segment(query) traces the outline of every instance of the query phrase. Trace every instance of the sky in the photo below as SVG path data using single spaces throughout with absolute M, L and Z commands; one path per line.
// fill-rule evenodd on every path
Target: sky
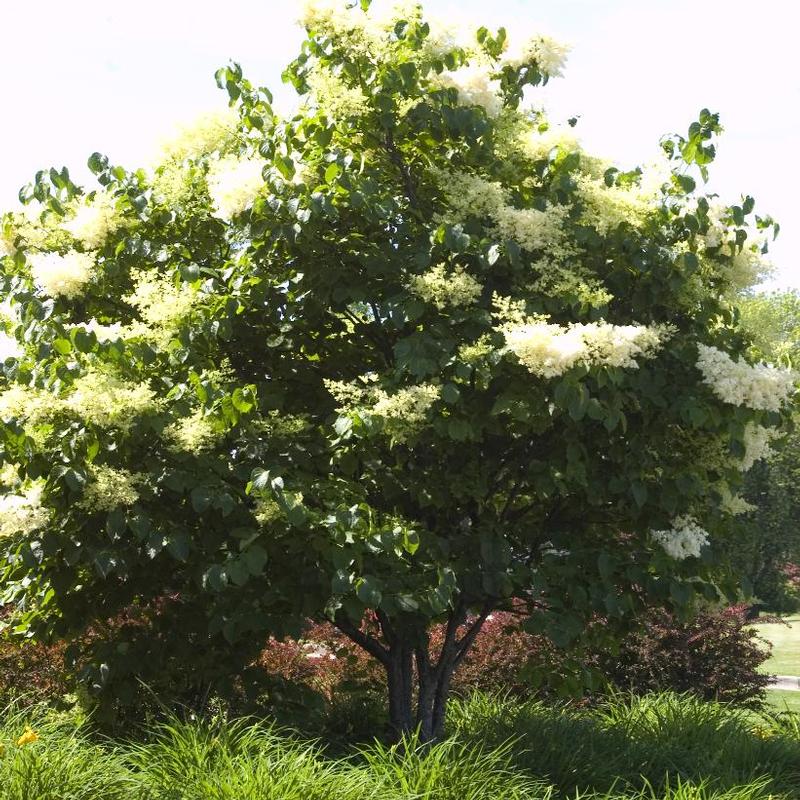
M 800 3 L 788 0 L 496 0 L 428 0 L 423 5 L 432 14 L 515 31 L 544 31 L 573 45 L 565 76 L 536 91 L 554 121 L 579 116 L 577 131 L 586 149 L 628 167 L 654 159 L 661 135 L 685 130 L 703 106 L 720 113 L 725 130 L 707 189 L 734 203 L 745 193 L 756 197 L 756 213 L 773 215 L 781 224 L 781 234 L 770 250 L 777 274 L 765 288 L 800 288 L 800 159 L 794 149 L 800 145 L 800 50 L 796 33 L 800 19 Z M 67 165 L 75 176 L 84 178 L 86 158 L 95 150 L 108 154 L 112 161 L 133 168 L 147 163 L 157 150 L 157 142 L 178 125 L 225 104 L 227 96 L 214 85 L 213 71 L 230 60 L 237 60 L 253 83 L 273 89 L 278 107 L 291 107 L 291 92 L 280 80 L 281 69 L 295 55 L 303 34 L 297 23 L 299 0 L 228 0 L 212 3 L 202 0 L 34 0 L 24 3 L 5 3 L 3 10 L 4 35 L 0 47 L 0 87 L 3 99 L 0 123 L 0 210 L 14 207 L 18 190 L 40 168 Z

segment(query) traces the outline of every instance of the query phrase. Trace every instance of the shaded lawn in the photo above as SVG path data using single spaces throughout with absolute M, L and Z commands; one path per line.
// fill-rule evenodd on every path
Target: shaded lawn
M 784 711 L 789 710 L 794 712 L 800 714 L 800 691 L 772 690 L 768 690 L 766 700 L 769 708 L 776 711 Z
M 800 676 L 800 614 L 784 618 L 788 625 L 778 623 L 758 624 L 756 628 L 760 636 L 773 644 L 773 650 L 770 658 L 763 666 L 761 670 L 772 674 Z

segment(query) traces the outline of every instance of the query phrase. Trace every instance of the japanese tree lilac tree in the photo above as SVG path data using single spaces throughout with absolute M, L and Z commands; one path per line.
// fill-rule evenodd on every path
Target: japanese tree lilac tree
M 362 3 L 311 3 L 303 13 L 307 39 L 284 75 L 301 97 L 298 113 L 282 119 L 234 63 L 216 74 L 233 110 L 203 122 L 169 145 L 155 170 L 128 171 L 96 153 L 88 161 L 99 185 L 78 188 L 65 170 L 42 171 L 20 195 L 26 207 L 3 218 L 0 408 L 2 599 L 13 608 L 12 630 L 21 635 L 76 639 L 91 628 L 86 677 L 94 691 L 130 695 L 137 678 L 171 663 L 199 682 L 235 677 L 269 637 L 297 633 L 306 617 L 328 618 L 386 668 L 390 721 L 397 734 L 418 728 L 423 741 L 442 735 L 450 679 L 492 610 L 528 603 L 538 628 L 563 645 L 579 637 L 589 617 L 623 618 L 649 598 L 685 607 L 696 593 L 712 598 L 737 589 L 718 570 L 742 476 L 788 419 L 794 374 L 744 359 L 748 344 L 729 298 L 761 273 L 771 220 L 754 216 L 752 198 L 727 207 L 697 189 L 714 154 L 718 117 L 704 110 L 686 135 L 665 138 L 663 164 L 626 172 L 584 152 L 573 137 L 526 104 L 538 87 L 562 72 L 567 49 L 547 37 L 447 29 L 407 2 L 382 17 Z M 133 609 L 147 624 L 104 628 L 102 622 Z M 442 647 L 430 648 L 429 630 L 445 624 Z

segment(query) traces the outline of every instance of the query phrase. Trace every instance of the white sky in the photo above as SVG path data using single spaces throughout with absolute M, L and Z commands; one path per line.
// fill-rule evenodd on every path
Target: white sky
M 554 120 L 580 115 L 578 130 L 587 149 L 629 166 L 652 158 L 661 134 L 684 131 L 702 106 L 720 112 L 725 129 L 709 187 L 731 202 L 745 192 L 756 197 L 756 213 L 772 214 L 783 226 L 771 253 L 779 274 L 771 286 L 800 287 L 800 226 L 799 213 L 800 160 L 794 150 L 800 143 L 800 3 L 789 0 L 494 0 L 487 11 L 485 0 L 427 0 L 424 7 L 436 16 L 466 18 L 492 27 L 503 23 L 509 30 L 539 28 L 573 44 L 565 78 L 552 81 L 542 94 Z M 39 168 L 66 165 L 79 177 L 89 154 L 97 149 L 126 166 L 140 166 L 154 150 L 154 142 L 174 125 L 225 104 L 226 96 L 214 86 L 213 71 L 231 59 L 238 60 L 253 83 L 269 86 L 286 106 L 290 91 L 280 83 L 280 71 L 296 52 L 302 33 L 295 23 L 299 0 L 223 0 L 29 0 L 25 3 L 1 0 L 3 35 L 0 47 L 0 83 L 4 109 L 0 125 L 0 209 L 13 206 L 18 188 Z

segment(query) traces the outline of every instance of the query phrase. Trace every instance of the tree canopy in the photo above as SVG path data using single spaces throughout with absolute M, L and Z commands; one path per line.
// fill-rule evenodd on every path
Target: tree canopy
M 742 477 L 788 417 L 794 373 L 744 358 L 750 342 L 731 304 L 731 293 L 760 275 L 771 219 L 755 215 L 753 198 L 728 206 L 698 189 L 713 158 L 719 118 L 705 109 L 685 134 L 664 137 L 662 162 L 627 172 L 583 151 L 569 126 L 554 126 L 531 103 L 538 87 L 561 74 L 567 49 L 547 36 L 452 30 L 406 2 L 382 17 L 361 5 L 316 2 L 303 11 L 308 38 L 283 75 L 301 98 L 295 115 L 277 116 L 268 90 L 251 85 L 235 63 L 217 71 L 217 83 L 229 94 L 231 111 L 205 120 L 168 145 L 154 169 L 129 171 L 96 153 L 88 160 L 98 186 L 76 187 L 66 169 L 42 171 L 20 195 L 25 208 L 3 217 L 0 410 L 2 591 L 19 634 L 75 638 L 92 628 L 92 690 L 130 692 L 146 664 L 179 663 L 205 677 L 236 674 L 268 637 L 298 632 L 304 618 L 326 616 L 387 667 L 392 722 L 400 732 L 419 724 L 426 739 L 440 733 L 450 677 L 489 612 L 521 600 L 537 610 L 532 622 L 559 643 L 573 642 L 591 616 L 623 617 L 649 598 L 677 605 L 738 590 L 718 569 Z M 149 622 L 143 627 L 102 627 L 133 608 Z M 427 632 L 434 621 L 448 623 L 442 648 L 431 653 Z M 417 674 L 419 705 L 412 718 L 411 681 Z

